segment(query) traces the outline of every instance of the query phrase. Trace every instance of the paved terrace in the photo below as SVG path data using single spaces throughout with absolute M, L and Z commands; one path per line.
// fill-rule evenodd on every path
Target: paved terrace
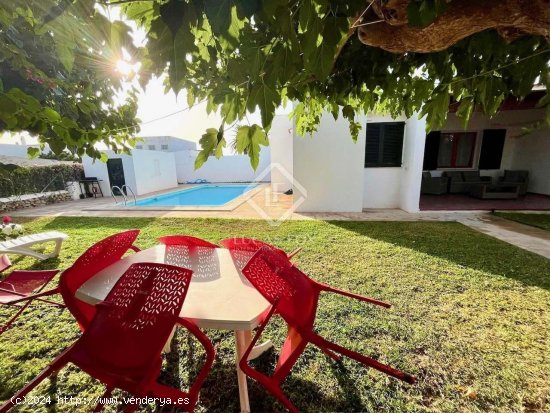
M 134 209 L 130 207 L 113 210 L 114 200 L 110 197 L 72 201 L 16 211 L 10 215 L 15 216 L 40 217 L 63 216 L 109 217 L 159 217 L 204 218 L 261 219 L 266 219 L 275 222 L 286 219 L 299 220 L 341 220 L 364 221 L 456 221 L 484 233 L 550 259 L 550 232 L 497 217 L 486 211 L 424 211 L 413 214 L 397 209 L 366 210 L 359 213 L 292 213 L 292 196 L 272 192 L 269 185 L 262 185 L 260 190 L 255 191 L 249 200 L 241 203 L 232 210 L 157 210 Z M 173 190 L 146 195 L 142 198 L 173 191 Z

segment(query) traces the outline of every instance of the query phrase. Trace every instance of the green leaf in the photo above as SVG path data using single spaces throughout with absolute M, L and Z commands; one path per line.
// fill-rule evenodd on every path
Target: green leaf
M 256 86 L 251 92 L 249 98 L 248 109 L 253 108 L 257 105 L 260 109 L 263 128 L 269 129 L 275 113 L 275 110 L 281 102 L 281 96 L 277 91 L 265 83 Z
M 424 106 L 421 113 L 421 116 L 427 115 L 427 128 L 430 130 L 435 130 L 440 129 L 444 126 L 447 116 L 450 100 L 450 95 L 447 88 L 441 88 Z
M 313 5 L 312 0 L 303 0 L 300 7 L 299 16 L 299 27 L 302 32 L 306 31 L 311 23 L 317 16 Z
M 223 137 L 223 123 L 220 129 L 211 128 L 207 129 L 205 135 L 204 133 L 199 141 L 199 143 L 202 149 L 198 154 L 195 160 L 195 170 L 199 169 L 208 159 L 212 155 L 219 159 L 223 153 L 223 149 L 226 145 L 226 141 Z
M 349 120 L 353 120 L 355 117 L 355 111 L 351 105 L 345 105 L 342 110 L 342 114 L 345 118 Z
M 249 157 L 252 168 L 256 170 L 259 164 L 260 146 L 268 146 L 269 144 L 265 130 L 257 124 L 250 126 L 240 126 L 237 131 L 236 140 L 236 151 L 241 154 L 246 153 Z
M 248 148 L 250 144 L 249 133 L 250 127 L 248 126 L 240 126 L 237 131 L 236 138 L 236 152 L 240 154 L 244 153 Z
M 53 109 L 49 107 L 45 107 L 42 112 L 46 119 L 51 122 L 58 122 L 62 119 L 59 113 Z
M 64 43 L 60 41 L 56 43 L 56 50 L 59 58 L 62 64 L 67 71 L 67 72 L 71 72 L 73 68 L 75 57 L 72 49 Z
M 102 152 L 100 156 L 100 161 L 104 163 L 108 163 L 107 162 L 109 158 L 110 157 L 106 154 L 108 153 Z
M 232 9 L 233 2 L 230 0 L 204 0 L 204 9 L 212 30 L 216 34 L 227 35 L 228 30 L 231 23 Z
M 6 95 L 0 95 L 0 118 L 5 119 L 3 118 L 10 117 L 17 112 L 18 108 L 16 102 Z
M 462 99 L 456 113 L 457 116 L 462 119 L 463 128 L 466 129 L 470 118 L 473 112 L 475 106 L 473 97 L 467 97 Z
M 32 147 L 28 147 L 27 150 L 27 155 L 31 158 L 37 158 L 40 153 L 41 152 L 39 148 Z

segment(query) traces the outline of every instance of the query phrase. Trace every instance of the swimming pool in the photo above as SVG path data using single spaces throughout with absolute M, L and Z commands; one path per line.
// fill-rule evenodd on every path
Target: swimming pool
M 206 184 L 166 194 L 138 200 L 134 206 L 150 207 L 163 206 L 221 206 L 235 199 L 256 186 L 255 184 L 246 184 L 238 185 L 226 184 L 222 185 Z

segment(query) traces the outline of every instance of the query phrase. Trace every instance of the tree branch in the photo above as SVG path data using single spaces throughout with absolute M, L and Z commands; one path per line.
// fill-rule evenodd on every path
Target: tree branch
M 386 21 L 378 24 L 358 27 L 358 34 L 360 41 L 367 45 L 381 48 L 394 53 L 416 52 L 423 53 L 429 53 L 444 50 L 460 40 L 479 32 L 490 29 L 496 29 L 509 42 L 523 35 L 540 35 L 550 41 L 550 8 L 547 0 L 455 0 L 449 3 L 446 11 L 431 24 L 422 28 L 408 26 L 407 7 L 410 0 L 391 0 L 387 1 L 375 0 L 372 8 L 376 16 Z

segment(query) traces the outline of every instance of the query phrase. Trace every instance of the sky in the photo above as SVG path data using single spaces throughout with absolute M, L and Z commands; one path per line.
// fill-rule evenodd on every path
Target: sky
M 168 117 L 163 116 L 188 108 L 185 91 L 180 92 L 177 97 L 172 90 L 165 95 L 164 90 L 163 78 L 154 77 L 148 84 L 145 89 L 140 92 L 138 98 L 138 108 L 137 117 L 142 121 L 141 130 L 137 136 L 172 136 L 198 142 L 207 128 L 219 128 L 221 121 L 221 116 L 217 113 L 207 114 L 206 103 L 198 104 L 191 109 Z M 135 46 L 143 46 L 147 43 L 145 31 L 137 27 L 133 21 L 123 19 L 133 30 L 132 34 Z M 21 136 L 0 135 L 0 143 L 21 143 Z M 241 124 L 261 124 L 259 113 L 251 113 Z M 112 20 L 121 19 L 118 8 L 110 7 L 108 11 L 102 11 Z M 229 145 L 223 152 L 230 153 L 229 143 L 235 134 L 235 130 L 228 130 L 225 135 Z M 25 140 L 27 144 L 36 144 L 37 140 L 26 133 Z M 129 65 L 135 67 L 140 63 L 130 61 L 123 63 L 122 67 Z M 154 119 L 165 117 L 159 120 Z

